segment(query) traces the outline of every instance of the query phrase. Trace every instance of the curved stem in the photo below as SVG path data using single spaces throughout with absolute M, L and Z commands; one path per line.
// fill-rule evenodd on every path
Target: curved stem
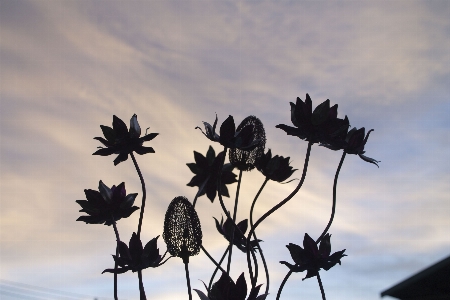
M 189 275 L 188 262 L 185 262 L 185 267 L 186 277 L 188 292 L 189 296 L 189 300 L 192 300 L 192 295 L 191 290 L 190 279 Z
M 308 146 L 304 164 L 302 176 L 298 185 L 297 186 L 291 194 L 267 212 L 261 217 L 259 218 L 252 228 L 251 228 L 247 238 L 247 255 L 249 255 L 248 250 L 249 252 L 250 242 L 250 238 L 254 232 L 257 226 L 263 221 L 270 215 L 278 209 L 285 204 L 299 191 L 302 186 L 306 176 L 309 159 L 312 145 L 313 144 L 312 142 L 308 142 Z M 253 282 L 252 283 L 252 288 L 256 287 L 255 286 Z
M 282 282 L 278 291 L 276 300 L 279 300 L 282 290 L 285 284 L 292 273 L 292 270 L 289 270 L 289 271 L 286 275 Z
M 225 147 L 224 148 L 224 152 L 225 154 L 222 162 L 219 169 L 220 171 L 218 175 L 218 192 L 219 202 L 223 211 L 227 218 L 229 218 L 231 221 L 232 219 L 224 204 L 222 196 L 220 192 L 221 180 L 222 169 L 225 161 L 227 150 L 229 148 Z M 238 232 L 243 236 L 245 236 L 241 231 L 237 225 L 236 226 L 235 222 L 232 222 L 232 224 L 237 232 Z
M 241 170 L 240 170 L 238 179 L 238 183 L 236 191 L 235 201 L 234 205 L 233 218 L 232 220 L 234 224 L 236 221 L 237 210 L 239 195 L 240 188 L 243 171 Z M 227 273 L 227 275 L 229 275 L 231 264 L 232 252 L 233 248 L 233 244 L 235 232 L 234 227 L 231 234 L 230 243 L 229 241 L 230 248 L 228 256 Z M 220 185 L 219 188 L 220 190 Z
M 130 154 L 133 161 L 134 165 L 136 169 L 141 182 L 143 194 L 142 197 L 142 203 L 140 212 L 140 216 L 138 226 L 137 233 L 137 237 L 140 238 L 140 234 L 142 225 L 143 216 L 145 207 L 146 193 L 145 183 L 141 172 L 134 155 L 132 151 Z
M 208 287 L 208 291 L 210 291 L 212 284 L 213 281 L 218 269 L 217 265 L 211 277 Z M 221 265 L 226 256 L 228 252 L 231 247 L 229 246 L 228 246 L 218 264 L 219 265 Z
M 319 272 L 317 272 L 317 277 L 318 281 L 322 296 L 322 300 L 326 300 L 325 295 L 324 289 L 322 283 Z
M 202 244 L 200 247 L 202 250 L 208 257 L 216 266 L 218 268 L 223 272 L 226 273 L 226 272 L 212 257 L 203 246 Z
M 267 178 L 266 176 L 265 180 L 256 195 L 252 203 L 250 211 L 250 228 L 253 228 L 253 213 L 255 204 L 258 198 L 265 186 L 269 180 L 268 176 Z M 267 266 L 260 246 L 258 242 L 258 248 L 260 252 L 260 254 L 266 273 L 267 286 L 266 287 L 266 293 L 268 292 L 268 288 L 269 276 Z M 251 281 L 256 285 L 258 275 L 257 277 L 256 273 L 255 271 L 255 275 L 253 278 L 253 273 L 250 258 L 251 257 L 247 256 L 248 267 Z M 253 234 L 255 240 L 257 240 L 257 238 L 255 232 Z M 256 269 L 256 264 L 255 267 Z
M 120 239 L 117 227 L 112 214 L 111 215 L 113 223 L 112 222 L 116 238 L 116 256 L 118 259 L 119 255 L 119 246 Z M 117 278 L 118 274 L 116 273 L 114 273 L 114 296 L 115 300 L 118 300 L 118 289 Z M 117 270 L 118 264 L 116 261 L 115 264 L 114 269 Z
M 140 235 L 141 231 L 143 216 L 145 207 L 146 193 L 145 183 L 140 169 L 138 165 L 134 155 L 132 151 L 130 154 L 137 172 L 141 182 L 143 195 L 142 196 L 142 203 L 140 213 L 139 224 L 138 222 L 137 236 L 140 240 Z M 142 280 L 142 272 L 140 269 L 138 272 L 139 285 L 140 293 L 141 300 L 146 299 L 144 288 Z
M 321 235 L 316 241 L 316 244 L 318 244 L 326 234 L 330 227 L 334 218 L 336 205 L 336 193 L 338 177 L 344 160 L 346 155 L 346 154 L 345 150 L 343 153 L 336 172 L 335 175 L 333 187 L 333 198 L 332 211 L 330 219 L 325 229 Z
M 255 274 L 254 279 L 255 277 L 255 281 L 256 283 L 256 279 L 258 278 L 258 272 L 259 270 L 256 256 L 255 251 L 251 251 L 252 259 L 253 257 L 253 262 L 255 266 Z

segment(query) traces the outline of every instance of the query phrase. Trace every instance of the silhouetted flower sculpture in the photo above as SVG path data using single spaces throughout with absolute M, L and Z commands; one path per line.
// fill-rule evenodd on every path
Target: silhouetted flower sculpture
M 349 123 L 348 118 L 341 119 L 337 118 L 337 104 L 330 108 L 330 100 L 328 99 L 316 107 L 312 113 L 312 102 L 310 96 L 306 93 L 306 98 L 304 103 L 300 98 L 297 98 L 296 104 L 290 102 L 291 108 L 291 121 L 295 127 L 282 124 L 277 125 L 276 128 L 282 129 L 289 135 L 296 136 L 302 139 L 313 143 L 324 142 L 335 136 L 345 134 L 348 129 Z
M 122 218 L 127 218 L 140 207 L 133 206 L 135 199 L 138 194 L 136 193 L 126 195 L 125 185 L 124 181 L 116 187 L 115 185 L 110 188 L 108 187 L 100 180 L 99 185 L 99 191 L 88 189 L 84 190 L 87 200 L 75 200 L 82 208 L 79 212 L 84 212 L 88 214 L 88 216 L 80 216 L 76 221 L 83 221 L 88 224 L 104 224 L 109 226 Z
M 248 292 L 247 288 L 247 284 L 243 272 L 239 277 L 235 283 L 226 273 L 222 273 L 222 274 L 219 280 L 213 284 L 210 291 L 208 291 L 208 297 L 201 290 L 194 289 L 197 293 L 201 300 L 245 300 Z M 252 288 L 247 299 L 248 300 L 263 300 L 267 298 L 267 294 L 258 295 L 261 285 L 259 285 Z
M 306 233 L 304 237 L 303 248 L 295 244 L 291 243 L 285 247 L 289 249 L 291 256 L 295 263 L 295 266 L 285 261 L 279 262 L 286 265 L 292 272 L 300 272 L 307 271 L 306 277 L 303 280 L 317 275 L 320 269 L 328 270 L 338 263 L 341 264 L 341 259 L 344 255 L 345 249 L 334 253 L 330 256 L 331 250 L 331 246 L 330 239 L 331 235 L 327 233 L 322 240 L 318 249 L 316 242 Z
M 236 175 L 232 172 L 234 167 L 229 163 L 223 165 L 221 174 L 219 171 L 221 165 L 225 155 L 224 152 L 219 153 L 216 158 L 214 149 L 210 146 L 207 152 L 206 157 L 195 151 L 194 152 L 195 163 L 186 163 L 189 168 L 195 175 L 187 185 L 192 187 L 199 186 L 198 198 L 206 193 L 207 197 L 213 202 L 218 191 L 222 196 L 229 197 L 229 193 L 226 184 L 230 184 L 237 182 Z M 218 185 L 218 175 L 220 173 L 220 179 L 221 185 L 219 189 Z
M 144 147 L 142 142 L 153 140 L 159 133 L 151 133 L 141 137 L 141 129 L 137 120 L 137 116 L 135 113 L 130 120 L 130 128 L 128 131 L 126 124 L 121 119 L 114 115 L 113 120 L 112 128 L 107 126 L 101 125 L 100 126 L 103 132 L 105 138 L 99 137 L 94 138 L 102 143 L 106 148 L 100 147 L 100 149 L 93 153 L 95 155 L 108 156 L 112 154 L 119 154 L 114 161 L 114 166 L 128 159 L 128 154 L 132 153 L 133 151 L 140 155 L 148 153 L 155 153 L 154 149 L 151 147 Z
M 370 158 L 364 155 L 365 151 L 364 152 L 365 145 L 371 132 L 374 131 L 373 129 L 369 130 L 365 136 L 365 128 L 356 129 L 354 126 L 343 138 L 336 138 L 324 143 L 321 143 L 320 145 L 333 150 L 339 150 L 343 149 L 346 153 L 351 154 L 356 154 L 362 159 L 367 162 L 372 163 L 378 166 L 378 161 L 372 158 Z
M 282 182 L 288 179 L 297 169 L 293 169 L 289 161 L 290 157 L 285 157 L 276 155 L 273 157 L 270 148 L 258 161 L 256 165 L 257 169 L 265 176 L 269 179 L 278 182 Z
M 218 119 L 216 114 L 216 118 L 212 127 L 208 122 L 203 122 L 205 127 L 205 133 L 200 127 L 196 127 L 196 129 L 200 129 L 205 136 L 212 141 L 218 142 L 225 147 L 232 149 L 236 148 L 249 151 L 254 149 L 261 142 L 254 138 L 253 129 L 253 125 L 246 126 L 239 130 L 236 130 L 235 126 L 234 119 L 231 115 L 223 122 L 220 128 L 220 137 L 215 131 Z
M 198 255 L 202 241 L 202 234 L 200 222 L 197 214 L 194 208 L 187 198 L 179 196 L 172 200 L 166 212 L 164 223 L 164 230 L 163 237 L 166 244 L 168 252 L 173 256 L 182 258 L 184 263 L 188 263 L 190 256 Z
M 150 267 L 158 267 L 160 264 L 163 258 L 159 253 L 159 250 L 157 246 L 157 240 L 159 236 L 151 240 L 143 247 L 141 241 L 134 231 L 129 242 L 129 248 L 123 241 L 119 241 L 118 245 L 119 249 L 119 257 L 113 255 L 114 260 L 120 268 L 114 269 L 107 269 L 102 272 L 102 274 L 106 272 L 119 274 L 124 273 L 130 270 L 134 272 Z
M 230 242 L 232 236 L 234 237 L 233 242 L 234 245 L 243 252 L 246 253 L 247 251 L 246 246 L 247 238 L 245 237 L 245 233 L 247 229 L 248 225 L 248 220 L 246 219 L 236 224 L 240 231 L 239 233 L 232 224 L 232 220 L 228 218 L 224 224 L 222 216 L 221 222 L 214 218 L 218 232 L 225 237 L 228 242 Z M 262 240 L 254 240 L 250 242 L 250 250 L 256 250 L 259 242 Z M 234 235 L 232 234 L 234 230 Z
M 265 145 L 266 141 L 265 131 L 262 123 L 257 117 L 253 116 L 248 116 L 243 120 L 237 128 L 237 132 L 241 131 L 248 126 L 252 126 L 253 129 L 252 134 L 253 135 L 252 140 L 255 141 L 259 141 L 257 145 L 251 150 L 243 150 L 238 148 L 234 148 L 230 149 L 229 156 L 230 162 L 233 166 L 242 171 L 249 171 L 255 168 L 256 161 L 264 154 Z

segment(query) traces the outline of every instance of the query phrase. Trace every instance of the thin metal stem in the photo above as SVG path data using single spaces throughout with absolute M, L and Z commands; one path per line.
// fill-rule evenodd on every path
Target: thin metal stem
M 146 296 L 145 291 L 143 284 L 142 276 L 142 272 L 140 269 L 138 272 L 139 285 L 140 295 L 140 300 L 146 300 Z
M 132 151 L 130 154 L 137 172 L 141 182 L 143 195 L 142 196 L 142 203 L 140 212 L 140 216 L 138 226 L 137 233 L 137 237 L 140 238 L 140 234 L 142 225 L 143 216 L 145 207 L 146 193 L 145 183 L 141 172 L 134 155 Z
M 250 228 L 253 228 L 253 214 L 254 208 L 256 201 L 267 183 L 270 179 L 266 177 L 265 180 L 256 195 L 252 203 L 250 211 Z M 257 246 L 260 252 L 261 259 L 262 259 L 266 274 L 267 285 L 266 288 L 266 293 L 268 292 L 269 276 L 269 275 L 266 263 L 260 246 L 258 242 Z M 255 271 L 255 275 L 253 278 L 253 272 L 251 264 L 250 258 L 251 257 L 247 256 L 247 259 L 249 271 L 251 281 L 252 283 L 253 281 L 256 286 L 257 279 L 257 275 Z M 257 240 L 256 234 L 254 233 L 253 235 L 255 240 Z M 255 267 L 256 269 L 256 264 Z
M 254 232 L 257 226 L 263 221 L 270 215 L 278 209 L 285 204 L 299 191 L 303 184 L 306 176 L 309 159 L 311 151 L 311 148 L 313 143 L 312 142 L 308 142 L 307 152 L 306 155 L 303 170 L 302 176 L 298 185 L 297 186 L 291 194 L 286 197 L 286 198 L 276 205 L 262 216 L 257 221 L 252 228 L 251 228 L 247 238 L 247 255 L 249 255 L 248 250 L 249 252 L 250 244 L 250 238 Z M 254 288 L 256 283 L 252 283 L 252 288 Z
M 321 235 L 316 241 L 316 244 L 318 244 L 326 234 L 330 227 L 333 221 L 335 213 L 336 205 L 336 193 L 338 177 L 344 160 L 346 155 L 346 154 L 345 150 L 343 153 L 336 172 L 335 175 L 333 187 L 333 198 L 332 211 L 330 219 L 325 229 Z
M 282 290 L 285 284 L 292 273 L 292 270 L 289 270 L 289 271 L 286 275 L 282 282 L 278 291 L 276 300 L 279 300 Z
M 211 289 L 212 283 L 215 276 L 217 272 L 218 268 L 219 269 L 216 265 L 216 267 L 211 277 L 208 287 L 208 292 Z M 229 246 L 228 246 L 223 255 L 218 264 L 221 265 L 226 256 L 228 252 L 231 247 Z
M 319 272 L 317 272 L 317 277 L 318 281 L 322 296 L 322 300 L 326 300 L 324 289 L 322 283 Z
M 232 219 L 224 204 L 222 196 L 220 192 L 222 170 L 226 156 L 227 150 L 229 148 L 225 147 L 224 148 L 224 152 L 225 154 L 222 162 L 219 169 L 220 171 L 218 175 L 218 192 L 219 202 L 223 211 L 227 218 L 229 218 L 231 221 Z M 245 236 L 241 231 L 237 225 L 236 226 L 235 222 L 232 222 L 232 224 L 237 232 L 238 232 L 243 236 Z
M 203 246 L 202 244 L 200 247 L 202 250 L 208 257 L 216 266 L 218 268 L 223 272 L 226 273 L 226 272 L 212 257 Z
M 242 177 L 243 172 L 244 171 L 240 170 L 238 179 L 238 183 L 236 191 L 235 201 L 234 205 L 233 218 L 232 220 L 234 224 L 236 221 L 237 210 L 239 195 L 240 188 Z M 231 235 L 230 242 L 229 241 L 230 248 L 228 256 L 227 273 L 227 275 L 229 275 L 231 264 L 232 252 L 233 248 L 233 244 L 235 232 L 234 228 L 233 227 Z
M 189 296 L 189 300 L 192 300 L 192 296 L 191 289 L 189 273 L 188 262 L 185 262 L 185 267 L 186 277 L 188 292 Z
M 141 231 L 144 212 L 145 206 L 146 195 L 146 191 L 145 182 L 133 152 L 131 152 L 130 155 L 132 159 L 137 172 L 141 182 L 142 190 L 143 194 L 142 195 L 142 202 L 141 206 L 140 215 L 137 232 L 137 236 L 139 240 Z M 140 293 L 141 300 L 142 300 L 146 299 L 144 288 L 142 280 L 142 270 L 138 270 L 138 274 Z
M 118 244 L 119 246 L 120 239 L 117 227 L 113 217 L 113 215 L 111 215 L 113 223 L 112 222 L 116 238 L 116 256 L 118 259 L 119 255 L 119 249 Z M 115 300 L 118 300 L 118 284 L 117 273 L 114 273 L 114 296 Z M 114 269 L 117 270 L 118 264 L 116 261 L 115 264 Z

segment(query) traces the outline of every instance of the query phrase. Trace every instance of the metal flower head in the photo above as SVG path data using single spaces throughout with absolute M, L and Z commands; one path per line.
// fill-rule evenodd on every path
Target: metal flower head
M 107 126 L 101 125 L 100 126 L 103 132 L 105 138 L 99 137 L 94 138 L 102 143 L 106 148 L 100 147 L 100 149 L 92 154 L 95 155 L 108 156 L 112 154 L 119 154 L 114 161 L 114 166 L 128 159 L 128 154 L 132 153 L 133 151 L 140 155 L 148 153 L 155 153 L 154 149 L 151 147 L 144 147 L 142 142 L 153 140 L 159 133 L 151 133 L 141 137 L 141 129 L 137 120 L 137 116 L 135 113 L 130 120 L 130 129 L 128 130 L 127 126 L 121 119 L 114 115 L 113 120 L 112 128 Z
M 247 284 L 243 272 L 239 277 L 235 283 L 226 273 L 222 273 L 222 274 L 219 280 L 213 284 L 210 291 L 208 291 L 208 296 L 201 291 L 194 288 L 198 295 L 201 300 L 245 300 L 248 292 L 247 288 Z M 265 300 L 268 294 L 263 294 L 258 296 L 261 285 L 258 285 L 251 289 L 247 300 Z
M 300 272 L 307 271 L 306 277 L 303 280 L 317 275 L 320 269 L 328 270 L 338 263 L 341 264 L 341 258 L 345 256 L 345 249 L 334 253 L 330 256 L 331 250 L 331 246 L 330 239 L 331 235 L 327 233 L 322 240 L 318 249 L 316 242 L 307 234 L 304 235 L 303 248 L 295 244 L 291 243 L 285 247 L 289 249 L 291 256 L 295 263 L 295 265 L 283 261 L 279 262 L 286 265 L 292 272 Z
M 239 233 L 233 225 L 232 220 L 228 217 L 224 224 L 222 216 L 221 222 L 214 218 L 218 232 L 225 237 L 228 242 L 230 242 L 232 235 L 233 237 L 233 244 L 239 249 L 246 254 L 247 250 L 246 248 L 247 238 L 244 236 L 248 226 L 248 220 L 246 219 L 236 224 L 240 231 Z M 250 241 L 250 248 L 252 251 L 256 250 L 258 243 L 263 240 L 256 240 Z M 233 235 L 234 230 L 234 237 Z
M 376 165 L 379 167 L 377 163 L 381 162 L 369 157 L 364 155 L 365 151 L 364 152 L 365 145 L 371 132 L 374 131 L 373 129 L 369 130 L 366 136 L 364 127 L 357 129 L 355 127 L 349 131 L 345 136 L 338 139 L 334 139 L 329 142 L 322 143 L 319 145 L 334 150 L 339 150 L 343 149 L 346 153 L 351 154 L 355 154 L 365 161 Z
M 347 118 L 341 119 L 337 118 L 337 104 L 331 107 L 329 99 L 320 104 L 312 112 L 312 102 L 310 96 L 306 93 L 306 98 L 304 103 L 300 98 L 297 98 L 296 104 L 290 102 L 291 108 L 291 121 L 295 127 L 282 124 L 277 125 L 276 128 L 282 129 L 289 135 L 296 136 L 303 140 L 312 142 L 313 143 L 324 142 L 335 136 L 340 135 L 348 130 L 349 122 Z
M 114 269 L 107 269 L 102 272 L 102 274 L 106 272 L 113 273 L 121 274 L 127 272 L 129 269 L 133 272 L 139 271 L 149 267 L 153 267 L 154 268 L 159 266 L 163 258 L 159 253 L 159 250 L 157 246 L 157 240 L 159 236 L 150 240 L 143 248 L 140 238 L 133 232 L 132 236 L 129 242 L 129 247 L 124 242 L 120 241 L 118 246 L 119 248 L 119 257 L 112 255 L 115 261 L 120 268 Z
M 297 169 L 293 169 L 289 161 L 290 157 L 286 157 L 275 155 L 273 158 L 270 148 L 266 154 L 261 157 L 258 161 L 256 165 L 257 169 L 265 176 L 269 179 L 278 182 L 282 182 L 288 179 Z
M 194 152 L 195 163 L 186 163 L 189 168 L 195 175 L 187 185 L 192 187 L 199 186 L 199 197 L 206 193 L 207 197 L 213 202 L 218 190 L 221 196 L 229 197 L 229 193 L 226 185 L 237 182 L 236 175 L 232 172 L 234 167 L 229 163 L 223 165 L 220 173 L 220 167 L 224 158 L 225 154 L 224 152 L 219 153 L 216 158 L 214 149 L 210 146 L 209 147 L 206 157 L 195 151 Z M 221 174 L 220 180 L 221 184 L 220 189 L 218 186 L 218 177 L 219 173 Z
M 80 216 L 76 221 L 83 221 L 88 224 L 104 224 L 109 226 L 122 218 L 127 218 L 140 207 L 133 206 L 135 199 L 138 194 L 136 193 L 126 195 L 125 185 L 124 181 L 116 187 L 115 185 L 110 188 L 108 187 L 100 180 L 99 185 L 99 191 L 88 189 L 84 190 L 87 200 L 75 200 L 82 208 L 79 212 L 84 212 L 88 214 L 88 216 Z
M 220 128 L 220 137 L 215 131 L 218 119 L 216 114 L 216 118 L 212 127 L 208 122 L 203 122 L 205 127 L 205 133 L 200 127 L 196 127 L 196 129 L 200 129 L 205 136 L 212 141 L 217 142 L 226 147 L 232 149 L 236 148 L 249 151 L 254 149 L 261 141 L 254 139 L 253 130 L 253 125 L 246 126 L 239 130 L 236 130 L 235 126 L 234 119 L 231 115 L 223 122 Z
M 179 196 L 174 198 L 170 204 L 165 215 L 163 237 L 166 244 L 168 252 L 173 256 L 179 257 L 183 259 L 183 262 L 188 263 L 189 257 L 198 254 L 202 243 L 202 234 L 200 222 L 197 214 L 194 208 L 187 198 Z
M 237 148 L 230 149 L 229 155 L 230 163 L 238 169 L 242 171 L 249 171 L 255 168 L 256 161 L 264 154 L 265 145 L 266 141 L 265 131 L 262 123 L 257 117 L 253 116 L 248 116 L 243 120 L 237 128 L 238 133 L 248 126 L 252 126 L 253 129 L 252 134 L 253 135 L 252 139 L 255 141 L 259 141 L 255 148 L 251 150 L 244 150 Z

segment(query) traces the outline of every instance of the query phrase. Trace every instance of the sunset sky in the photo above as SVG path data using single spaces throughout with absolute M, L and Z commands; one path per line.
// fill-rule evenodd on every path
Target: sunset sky
M 135 112 L 141 127 L 160 134 L 145 145 L 153 147 L 157 153 L 136 157 L 148 186 L 142 237 L 143 242 L 162 234 L 165 211 L 172 198 L 182 195 L 192 200 L 198 189 L 186 186 L 193 175 L 185 164 L 194 162 L 193 150 L 205 154 L 210 144 L 218 153 L 222 147 L 209 141 L 195 127 L 214 120 L 216 113 L 220 124 L 231 114 L 238 123 L 247 116 L 256 115 L 265 125 L 268 147 L 275 154 L 290 156 L 296 179 L 301 176 L 307 143 L 276 128 L 277 123 L 291 125 L 289 103 L 310 94 L 314 107 L 327 99 L 339 106 L 339 117 L 348 116 L 352 127 L 374 129 L 366 146 L 366 155 L 380 161 L 379 168 L 353 155 L 347 155 L 339 178 L 335 221 L 330 229 L 332 252 L 347 249 L 341 265 L 321 274 L 327 299 L 376 300 L 381 292 L 418 271 L 450 255 L 450 2 L 446 0 L 350 1 L 102 1 L 0 0 L 0 283 L 15 282 L 106 299 L 113 299 L 113 275 L 100 273 L 114 264 L 115 238 L 112 227 L 74 221 L 82 214 L 76 200 L 85 199 L 84 189 L 97 189 L 99 180 L 110 186 L 125 182 L 128 193 L 139 193 L 135 205 L 141 206 L 141 185 L 131 159 L 114 167 L 113 157 L 92 156 L 100 143 L 92 138 L 103 135 L 99 125 L 111 125 L 114 114 L 128 123 Z M 288 269 L 278 261 L 292 261 L 286 245 L 292 242 L 301 246 L 305 232 L 316 239 L 326 226 L 331 210 L 333 177 L 342 154 L 316 145 L 313 149 L 304 186 L 294 198 L 259 227 L 258 234 L 271 272 L 270 299 L 275 299 L 278 288 Z M 142 271 L 148 299 L 187 299 L 184 267 L 180 258 L 173 258 L 161 267 Z M 196 206 L 202 225 L 204 246 L 218 260 L 226 247 L 226 240 L 217 233 L 212 216 L 220 219 L 222 212 L 217 199 L 213 204 L 203 195 Z M 291 275 L 282 293 L 282 299 L 322 299 L 316 278 L 301 281 L 305 273 Z M 251 201 L 265 179 L 257 170 L 243 173 L 238 220 L 247 218 Z M 255 213 L 258 217 L 293 191 L 298 181 L 286 184 L 268 183 L 256 206 Z M 201 253 L 190 262 L 191 287 L 205 291 L 201 279 L 207 283 L 215 266 Z M 119 299 L 138 299 L 138 281 L 135 272 L 119 276 Z M 118 222 L 121 238 L 127 242 L 137 228 L 138 212 Z M 244 253 L 234 250 L 232 278 L 247 270 Z M 231 209 L 237 184 L 233 184 L 225 204 Z M 158 243 L 161 253 L 167 249 L 161 236 Z

